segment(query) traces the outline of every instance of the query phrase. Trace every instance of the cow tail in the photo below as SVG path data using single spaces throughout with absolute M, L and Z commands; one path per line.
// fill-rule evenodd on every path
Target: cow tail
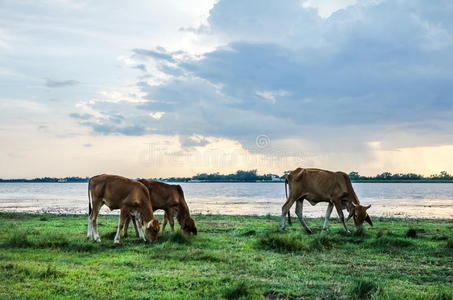
M 288 201 L 288 180 L 289 179 L 285 178 L 285 192 L 286 198 Z M 288 220 L 288 224 L 291 225 L 292 225 L 291 217 L 290 214 L 290 210 L 288 210 L 288 215 L 287 213 Z
M 288 199 L 288 194 L 287 190 L 288 180 L 289 179 L 285 178 L 285 193 L 287 201 Z
M 89 214 L 90 216 L 92 212 L 91 197 L 91 177 L 88 182 L 88 200 L 89 198 L 88 206 L 89 210 Z

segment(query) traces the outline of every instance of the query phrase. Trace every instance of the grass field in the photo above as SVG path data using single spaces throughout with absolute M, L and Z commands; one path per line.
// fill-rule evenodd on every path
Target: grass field
M 316 233 L 309 236 L 301 232 L 300 225 L 295 223 L 284 232 L 278 231 L 278 219 L 274 217 L 195 215 L 199 229 L 199 236 L 189 237 L 179 232 L 162 234 L 157 243 L 147 244 L 138 240 L 132 233 L 118 245 L 112 244 L 118 217 L 100 216 L 98 228 L 103 241 L 99 244 L 86 240 L 86 216 L 33 215 L 0 213 L 0 299 L 28 298 L 179 299 L 258 299 L 262 298 L 277 299 L 453 299 L 453 220 L 433 220 L 374 219 L 375 227 L 354 231 L 351 235 L 344 234 L 336 220 L 332 220 L 330 233 L 320 233 L 322 219 L 309 219 L 308 223 Z

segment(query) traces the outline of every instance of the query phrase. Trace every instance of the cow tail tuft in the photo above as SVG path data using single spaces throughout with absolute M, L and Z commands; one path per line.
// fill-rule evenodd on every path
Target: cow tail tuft
M 285 178 L 285 191 L 286 199 L 288 199 L 288 194 L 287 190 L 288 180 L 289 179 Z

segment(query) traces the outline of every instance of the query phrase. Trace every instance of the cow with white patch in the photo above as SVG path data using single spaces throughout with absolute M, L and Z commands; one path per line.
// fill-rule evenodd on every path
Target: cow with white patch
M 159 223 L 153 214 L 153 208 L 150 199 L 150 195 L 148 190 L 142 183 L 126 178 L 120 176 L 103 174 L 92 177 L 89 182 L 88 186 L 89 208 L 87 239 L 93 238 L 97 242 L 101 242 L 97 227 L 97 219 L 100 209 L 104 204 L 112 210 L 116 209 L 120 209 L 120 215 L 118 227 L 114 240 L 115 244 L 120 242 L 120 236 L 126 221 L 130 216 L 134 216 L 135 224 L 139 237 L 145 241 L 148 240 L 153 241 L 157 240 L 157 235 L 159 231 Z
M 307 233 L 312 233 L 303 218 L 303 201 L 307 200 L 311 205 L 315 205 L 321 202 L 327 202 L 328 206 L 323 227 L 323 230 L 327 230 L 328 223 L 333 207 L 335 207 L 345 231 L 350 232 L 347 228 L 343 213 L 344 208 L 350 213 L 346 221 L 353 217 L 356 226 L 362 225 L 364 221 L 368 222 L 372 227 L 373 225 L 370 217 L 367 212 L 371 205 L 365 206 L 361 205 L 353 189 L 349 176 L 343 172 L 333 172 L 325 170 L 310 168 L 305 169 L 301 168 L 297 168 L 288 175 L 285 181 L 285 191 L 288 199 L 282 208 L 282 213 L 280 225 L 283 230 L 286 226 L 286 213 L 289 217 L 289 211 L 292 205 L 296 202 L 296 214 L 302 226 Z M 287 192 L 287 186 L 289 186 L 289 198 Z

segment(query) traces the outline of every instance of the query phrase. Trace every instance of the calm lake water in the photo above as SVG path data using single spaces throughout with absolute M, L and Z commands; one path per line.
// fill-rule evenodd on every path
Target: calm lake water
M 424 183 L 354 183 L 354 187 L 362 204 L 371 204 L 370 215 L 375 216 L 438 218 L 444 218 L 453 219 L 453 184 Z M 181 183 L 188 203 L 192 213 L 217 214 L 266 215 L 266 214 L 277 215 L 281 214 L 281 207 L 285 201 L 284 183 Z M 0 211 L 19 212 L 70 214 L 86 214 L 88 209 L 87 183 L 0 183 Z M 320 217 L 324 215 L 327 205 L 322 203 L 312 207 L 308 202 L 304 202 L 304 216 Z M 105 206 L 100 213 L 118 214 L 118 210 L 111 212 Z M 332 216 L 336 216 L 335 212 Z

